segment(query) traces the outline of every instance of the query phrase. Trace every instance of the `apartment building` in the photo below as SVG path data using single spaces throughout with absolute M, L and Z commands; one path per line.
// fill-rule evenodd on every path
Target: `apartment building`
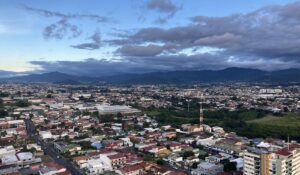
M 289 145 L 283 148 L 273 152 L 271 151 L 263 150 L 255 148 L 249 149 L 248 150 L 244 152 L 244 175 L 299 175 L 300 173 L 300 144 L 289 144 Z

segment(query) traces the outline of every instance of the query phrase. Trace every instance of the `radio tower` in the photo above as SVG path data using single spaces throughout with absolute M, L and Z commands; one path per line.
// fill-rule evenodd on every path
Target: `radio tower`
M 199 117 L 199 127 L 201 128 L 202 127 L 204 118 L 202 104 L 203 100 L 203 96 L 201 93 L 200 102 Z

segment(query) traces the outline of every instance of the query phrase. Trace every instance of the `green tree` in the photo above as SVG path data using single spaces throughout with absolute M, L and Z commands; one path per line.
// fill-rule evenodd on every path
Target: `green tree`
M 0 118 L 2 118 L 8 116 L 8 112 L 6 110 L 2 109 L 0 109 Z
M 159 159 L 155 162 L 159 165 L 164 165 L 165 161 L 164 160 L 160 158 L 161 159 Z
M 226 162 L 224 165 L 224 170 L 225 172 L 236 171 L 237 170 L 236 165 L 236 163 L 234 162 Z
M 1 135 L 1 137 L 7 136 L 5 135 L 7 134 L 6 131 L 2 131 L 0 135 Z
M 199 163 L 198 162 L 194 162 L 191 167 L 192 169 L 196 169 L 197 168 Z
M 30 106 L 30 104 L 28 100 L 19 100 L 14 104 L 18 107 L 26 107 Z
M 151 125 L 147 122 L 144 122 L 143 124 L 143 128 L 147 128 Z
M 185 151 L 183 154 L 183 159 L 186 159 L 187 158 L 195 155 L 193 151 Z

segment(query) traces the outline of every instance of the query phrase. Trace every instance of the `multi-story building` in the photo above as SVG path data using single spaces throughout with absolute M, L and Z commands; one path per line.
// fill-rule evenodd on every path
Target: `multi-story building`
M 248 150 L 244 152 L 244 175 L 260 175 L 261 169 L 261 163 L 262 163 L 261 159 L 262 151 L 259 149 L 248 149 Z
M 300 173 L 300 144 L 291 144 L 287 146 L 274 152 L 258 149 L 248 149 L 248 150 L 244 152 L 244 174 L 247 175 L 299 175 Z
M 300 144 L 292 144 L 287 147 L 283 148 L 279 150 L 274 154 L 272 156 L 270 161 L 270 165 L 272 166 L 270 170 L 270 175 L 292 175 L 296 175 L 300 174 Z

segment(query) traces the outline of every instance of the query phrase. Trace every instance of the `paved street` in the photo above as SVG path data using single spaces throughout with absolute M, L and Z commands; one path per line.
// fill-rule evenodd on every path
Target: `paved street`
M 73 174 L 71 175 L 82 175 L 83 173 L 76 167 L 70 161 L 66 160 L 62 157 L 55 151 L 52 143 L 50 142 L 46 142 L 40 139 L 36 133 L 35 127 L 31 120 L 30 119 L 26 119 L 26 126 L 28 134 L 33 138 L 34 138 L 35 142 L 40 144 L 42 148 L 45 153 L 46 154 L 52 158 L 55 162 L 60 164 L 66 167 L 68 171 L 69 171 Z

